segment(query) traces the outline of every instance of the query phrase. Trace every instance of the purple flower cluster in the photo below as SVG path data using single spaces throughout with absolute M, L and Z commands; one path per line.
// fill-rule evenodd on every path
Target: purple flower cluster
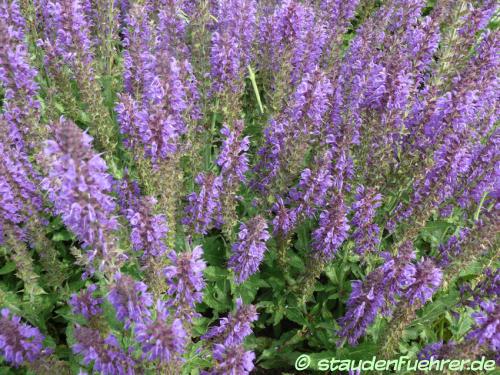
M 245 223 L 241 223 L 238 235 L 238 240 L 232 246 L 232 255 L 228 262 L 228 267 L 235 272 L 235 281 L 239 284 L 245 281 L 248 277 L 257 272 L 260 265 L 264 257 L 264 253 L 267 251 L 266 242 L 270 237 L 267 228 L 267 224 L 265 220 L 262 216 L 256 216 Z
M 46 39 L 41 43 L 49 53 L 49 58 L 57 57 L 61 59 L 67 64 L 74 68 L 78 63 L 88 65 L 93 61 L 92 43 L 90 36 L 90 28 L 82 4 L 79 0 L 41 0 L 41 5 L 44 10 Z M 86 79 L 93 79 L 90 75 Z
M 201 173 L 194 179 L 200 188 L 199 193 L 194 192 L 188 195 L 188 204 L 186 207 L 186 216 L 183 220 L 183 224 L 189 225 L 193 226 L 195 232 L 201 234 L 205 234 L 214 227 L 219 228 L 223 224 L 221 200 L 220 201 L 223 187 L 223 183 L 222 178 L 211 173 Z
M 77 326 L 74 331 L 74 335 L 75 343 L 72 347 L 73 352 L 82 356 L 84 365 L 93 364 L 93 369 L 104 375 L 131 375 L 135 374 L 135 368 L 136 364 L 130 354 L 122 350 L 115 336 L 111 334 L 104 339 L 101 335 L 99 331 L 91 328 Z
M 165 242 L 168 231 L 168 228 L 165 216 L 161 214 L 153 214 L 154 208 L 156 203 L 156 199 L 152 197 L 140 197 L 140 201 L 126 209 L 126 217 L 130 224 L 131 228 L 131 232 L 130 237 L 133 249 L 136 251 L 143 251 L 143 258 L 160 257 L 168 250 Z
M 348 232 L 350 228 L 347 217 L 348 208 L 344 203 L 342 195 L 336 195 L 331 201 L 327 210 L 321 212 L 319 220 L 319 225 L 317 229 L 315 229 L 312 235 L 312 247 L 315 255 L 327 261 L 332 259 L 337 251 L 345 240 L 348 238 Z
M 26 362 L 32 362 L 38 359 L 42 354 L 42 342 L 44 338 L 41 334 L 38 328 L 22 323 L 20 317 L 11 314 L 8 308 L 3 308 L 0 312 L 0 353 L 6 361 L 16 367 Z
M 163 363 L 168 363 L 176 359 L 184 352 L 184 348 L 186 344 L 186 333 L 183 327 L 181 319 L 175 318 L 168 324 L 168 311 L 164 302 L 158 301 L 157 306 L 155 319 L 148 318 L 143 321 L 136 324 L 135 330 L 136 340 L 140 343 L 143 352 L 148 360 L 158 360 Z
M 26 230 L 21 226 L 28 221 L 30 217 L 42 211 L 42 200 L 36 186 L 39 181 L 39 177 L 34 171 L 32 166 L 23 150 L 13 146 L 12 140 L 5 134 L 0 134 L 0 234 L 0 244 L 3 240 L 8 231 L 12 235 L 20 240 L 26 240 Z M 0 127 L 8 126 L 0 115 Z
M 191 251 L 177 254 L 173 251 L 168 255 L 172 265 L 165 267 L 164 272 L 169 288 L 167 294 L 172 297 L 168 302 L 168 306 L 175 306 L 176 310 L 176 315 L 188 320 L 197 315 L 195 312 L 195 304 L 201 302 L 205 285 L 203 277 L 203 272 L 206 267 L 206 264 L 202 257 L 204 251 L 199 245 Z
M 86 289 L 82 290 L 78 293 L 74 293 L 71 297 L 69 301 L 69 305 L 70 305 L 74 314 L 79 314 L 83 315 L 86 319 L 90 319 L 99 316 L 103 311 L 102 306 L 103 298 L 95 297 L 94 294 L 98 288 L 96 284 L 91 284 Z
M 483 301 L 480 305 L 480 311 L 473 313 L 472 316 L 475 321 L 475 326 L 468 336 L 469 339 L 474 339 L 480 345 L 488 345 L 492 350 L 497 352 L 500 348 L 500 309 L 498 305 L 498 301 Z
M 221 169 L 221 176 L 227 186 L 231 186 L 235 181 L 242 182 L 246 181 L 245 173 L 249 170 L 247 151 L 248 151 L 250 142 L 249 137 L 245 137 L 240 140 L 244 125 L 243 121 L 239 120 L 234 123 L 234 130 L 232 130 L 225 124 L 221 130 L 221 133 L 224 137 L 220 153 L 216 161 Z
M 418 300 L 422 304 L 427 302 L 441 285 L 442 277 L 442 271 L 434 263 L 431 259 L 423 259 L 416 264 L 412 283 L 405 289 L 404 296 L 411 304 L 415 304 Z
M 258 316 L 254 305 L 244 305 L 239 297 L 236 302 L 236 311 L 227 317 L 220 320 L 219 325 L 209 329 L 202 339 L 207 340 L 213 343 L 213 356 L 215 365 L 211 372 L 206 372 L 206 374 L 248 374 L 253 368 L 254 353 L 249 351 L 245 351 L 243 344 L 244 338 L 252 333 L 251 323 L 257 320 Z
M 364 254 L 367 252 L 373 252 L 377 247 L 380 240 L 379 236 L 380 230 L 378 225 L 374 224 L 375 211 L 381 204 L 381 195 L 377 193 L 374 189 L 367 189 L 361 185 L 356 189 L 355 202 L 353 203 L 351 208 L 354 214 L 351 220 L 352 227 L 355 229 L 352 235 L 356 245 L 355 251 L 359 254 Z
M 126 329 L 133 323 L 138 323 L 149 317 L 150 315 L 149 307 L 153 305 L 153 300 L 151 294 L 146 290 L 148 289 L 147 285 L 140 281 L 136 281 L 129 276 L 117 273 L 114 278 L 113 284 L 110 287 L 108 299 L 114 307 L 116 311 L 116 317 L 125 324 Z
M 0 82 L 4 90 L 3 109 L 3 115 L 8 123 L 11 140 L 21 149 L 30 131 L 31 131 L 29 117 L 33 115 L 38 118 L 36 114 L 41 106 L 36 97 L 39 87 L 35 80 L 38 71 L 30 66 L 28 51 L 25 42 L 25 22 L 23 18 L 17 1 L 1 1 L 0 6 Z
M 120 261 L 116 257 L 116 240 L 113 233 L 118 227 L 118 222 L 114 214 L 116 204 L 110 194 L 112 189 L 112 177 L 107 171 L 106 163 L 92 148 L 92 138 L 87 134 L 83 132 L 71 121 L 61 118 L 59 122 L 52 125 L 53 139 L 47 141 L 42 156 L 45 169 L 47 174 L 41 185 L 48 193 L 49 199 L 53 202 L 56 212 L 61 215 L 64 223 L 72 230 L 88 249 L 88 261 L 98 260 L 102 266 L 108 267 L 110 263 Z
M 212 45 L 210 58 L 211 66 L 211 76 L 213 80 L 213 90 L 217 93 L 221 93 L 226 90 L 233 94 L 241 91 L 242 81 L 243 75 L 250 60 L 253 40 L 256 25 L 256 2 L 253 0 L 229 0 L 220 3 L 219 16 L 215 31 L 212 37 Z
M 368 327 L 375 319 L 378 313 L 382 311 L 387 315 L 390 311 L 390 306 L 395 303 L 396 296 L 401 296 L 404 288 L 411 284 L 414 280 L 415 269 L 411 262 L 415 257 L 412 244 L 406 242 L 399 250 L 399 254 L 393 257 L 388 254 L 382 254 L 385 259 L 384 264 L 377 268 L 366 276 L 364 281 L 356 280 L 352 282 L 352 291 L 347 303 L 347 311 L 344 317 L 340 319 L 341 328 L 338 334 L 341 338 L 341 342 L 346 339 L 350 345 L 356 345 Z

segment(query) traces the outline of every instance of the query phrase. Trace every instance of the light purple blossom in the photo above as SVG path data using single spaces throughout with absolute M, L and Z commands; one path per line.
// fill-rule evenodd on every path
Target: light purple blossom
M 120 346 L 115 336 L 111 334 L 104 339 L 101 335 L 99 331 L 91 328 L 77 326 L 74 331 L 75 344 L 72 347 L 73 352 L 82 356 L 84 365 L 93 365 L 93 370 L 105 375 L 134 375 L 136 364 L 129 353 L 124 352 Z
M 201 302 L 203 295 L 203 290 L 205 286 L 205 282 L 203 278 L 203 272 L 206 267 L 206 264 L 202 257 L 203 253 L 201 246 L 197 246 L 193 250 L 177 254 L 172 250 L 168 256 L 172 264 L 164 268 L 164 272 L 169 288 L 167 292 L 171 298 L 168 302 L 168 306 L 176 306 L 176 316 L 189 320 L 197 315 L 195 311 L 195 304 Z
M 222 126 L 221 133 L 224 137 L 220 153 L 216 162 L 221 168 L 221 175 L 224 180 L 224 183 L 230 186 L 236 181 L 241 182 L 245 182 L 246 179 L 245 174 L 249 169 L 247 152 L 249 148 L 250 141 L 248 136 L 241 138 L 244 125 L 243 121 L 239 120 L 234 123 L 234 130 L 232 130 L 226 125 Z
M 20 366 L 25 362 L 32 362 L 38 359 L 42 354 L 42 342 L 44 338 L 41 334 L 38 328 L 22 323 L 20 317 L 11 314 L 8 308 L 3 308 L 0 312 L 0 353 L 6 361 L 16 367 Z
M 255 358 L 255 354 L 250 351 L 246 351 L 242 345 L 234 346 L 227 346 L 220 344 L 214 344 L 212 355 L 216 365 L 209 371 L 203 371 L 202 375 L 245 375 L 250 374 L 254 367 L 253 362 Z
M 225 317 L 220 320 L 219 325 L 211 327 L 201 338 L 216 343 L 220 343 L 226 346 L 233 346 L 242 344 L 246 336 L 250 335 L 252 331 L 251 323 L 257 320 L 258 316 L 255 306 L 251 305 L 245 305 L 240 297 L 236 301 L 236 308 L 235 312 L 229 314 L 228 317 Z
M 354 228 L 353 237 L 356 245 L 355 250 L 358 254 L 363 254 L 367 252 L 371 252 L 375 250 L 379 243 L 379 226 L 373 223 L 376 214 L 375 210 L 381 205 L 381 195 L 377 193 L 374 189 L 366 188 L 361 185 L 356 190 L 355 201 L 352 205 L 352 209 L 354 214 L 351 220 L 352 226 Z
M 103 312 L 102 308 L 103 298 L 99 297 L 95 297 L 94 294 L 97 289 L 97 284 L 90 284 L 86 289 L 82 290 L 78 293 L 72 294 L 69 304 L 71 307 L 74 314 L 79 314 L 83 315 L 86 319 L 90 319 L 99 316 Z
M 114 278 L 113 284 L 111 285 L 108 299 L 114 307 L 116 311 L 116 315 L 117 319 L 125 323 L 125 327 L 128 328 L 132 322 L 138 323 L 146 319 L 150 316 L 149 306 L 150 308 L 153 304 L 152 296 L 148 291 L 147 285 L 140 281 L 136 281 L 130 276 L 117 273 Z
M 317 229 L 315 229 L 312 235 L 312 247 L 316 256 L 325 260 L 331 260 L 344 241 L 348 238 L 348 232 L 350 227 L 348 223 L 347 215 L 348 209 L 344 203 L 342 195 L 336 195 L 329 204 L 328 209 L 321 212 L 319 221 L 319 225 Z
M 409 284 L 404 293 L 404 297 L 408 299 L 409 303 L 413 304 L 419 301 L 423 304 L 427 302 L 432 297 L 436 290 L 440 287 L 443 275 L 441 269 L 437 267 L 431 259 L 421 259 L 415 266 L 414 280 Z
M 228 262 L 228 267 L 235 272 L 235 281 L 239 284 L 248 279 L 248 277 L 257 272 L 260 265 L 264 257 L 264 254 L 267 250 L 266 243 L 270 236 L 267 230 L 267 224 L 265 220 L 262 216 L 256 216 L 245 223 L 241 223 L 237 241 L 232 246 L 232 255 Z
M 475 326 L 468 336 L 468 338 L 476 340 L 479 345 L 487 345 L 494 351 L 498 351 L 500 348 L 500 309 L 497 301 L 483 301 L 480 305 L 480 310 L 472 315 L 475 321 Z
M 181 319 L 175 318 L 169 324 L 168 319 L 168 311 L 164 302 L 158 300 L 155 319 L 147 319 L 135 325 L 135 337 L 140 344 L 143 352 L 149 361 L 158 360 L 163 363 L 168 363 L 177 359 L 184 352 L 184 348 L 187 342 L 187 335 L 183 327 Z
M 116 255 L 116 238 L 114 233 L 118 228 L 118 222 L 114 214 L 116 203 L 111 195 L 112 187 L 112 177 L 107 171 L 106 163 L 92 148 L 92 139 L 89 135 L 82 131 L 71 121 L 61 118 L 59 122 L 52 125 L 53 139 L 47 141 L 42 155 L 44 168 L 47 174 L 41 185 L 48 193 L 49 199 L 53 202 L 56 213 L 60 214 L 65 225 L 74 232 L 88 250 L 87 254 L 90 262 L 97 258 L 102 266 L 108 266 L 111 261 L 117 262 L 122 254 Z
M 220 201 L 223 187 L 223 182 L 221 177 L 210 173 L 201 173 L 194 179 L 200 188 L 199 193 L 194 192 L 188 195 L 188 204 L 186 208 L 186 216 L 183 220 L 183 224 L 192 225 L 196 233 L 205 234 L 214 227 L 219 228 L 223 224 L 221 200 Z

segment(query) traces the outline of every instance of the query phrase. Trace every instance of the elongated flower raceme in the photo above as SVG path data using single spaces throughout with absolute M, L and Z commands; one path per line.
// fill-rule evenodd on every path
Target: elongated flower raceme
M 232 130 L 225 124 L 221 130 L 221 133 L 224 137 L 224 139 L 221 150 L 216 163 L 221 167 L 221 175 L 226 185 L 232 186 L 234 182 L 245 182 L 246 179 L 245 174 L 249 169 L 247 151 L 248 151 L 250 142 L 249 137 L 241 137 L 244 125 L 243 121 L 237 120 L 234 125 L 234 130 Z
M 356 345 L 361 336 L 364 334 L 368 326 L 374 321 L 377 314 L 385 304 L 385 298 L 383 285 L 384 281 L 383 279 L 384 275 L 382 269 L 378 268 L 367 276 L 364 282 L 357 280 L 353 281 L 351 294 L 347 303 L 347 310 L 346 314 L 340 321 L 341 330 L 338 333 L 341 339 L 340 344 L 346 339 L 350 345 Z
M 244 282 L 248 277 L 257 272 L 267 249 L 266 242 L 270 237 L 267 228 L 267 224 L 264 218 L 260 216 L 256 216 L 247 222 L 241 224 L 237 242 L 233 244 L 232 249 L 233 254 L 228 262 L 228 267 L 235 272 L 235 280 L 238 284 Z
M 475 321 L 475 326 L 468 336 L 469 339 L 474 339 L 480 345 L 487 345 L 494 351 L 498 351 L 500 348 L 500 311 L 497 300 L 489 301 L 485 300 L 480 305 L 480 310 L 472 314 L 472 316 Z
M 290 72 L 289 76 L 283 78 L 288 82 L 295 84 L 301 80 L 304 74 L 311 73 L 320 62 L 321 54 L 327 40 L 327 34 L 326 25 L 320 20 L 316 19 L 314 10 L 298 1 L 289 0 L 281 3 L 269 16 L 265 17 L 261 23 L 261 44 L 264 49 L 264 61 L 268 61 L 274 72 L 281 67 Z
M 252 330 L 251 326 L 252 322 L 256 321 L 258 317 L 255 306 L 251 305 L 245 305 L 240 297 L 236 301 L 236 308 L 235 312 L 220 320 L 219 325 L 213 327 L 208 330 L 206 334 L 202 336 L 202 339 L 216 343 L 220 343 L 226 346 L 238 345 L 244 342 L 245 337 L 251 334 Z
M 114 281 L 110 288 L 108 299 L 114 307 L 116 311 L 116 315 L 119 320 L 125 323 L 125 327 L 129 327 L 132 322 L 140 322 L 148 318 L 150 315 L 149 307 L 153 304 L 152 296 L 148 291 L 147 285 L 140 281 L 136 281 L 129 276 L 118 273 L 115 276 Z
M 0 140 L 0 210 L 1 214 L 0 221 L 0 244 L 3 240 L 8 231 L 21 242 L 27 239 L 26 228 L 22 226 L 34 215 L 37 215 L 42 209 L 42 199 L 35 184 L 39 182 L 39 177 L 34 171 L 32 166 L 23 150 L 16 147 L 11 147 L 15 144 L 7 134 L 7 123 L 0 115 L 0 125 L 1 129 Z
M 205 285 L 203 277 L 203 272 L 206 267 L 206 264 L 202 257 L 203 253 L 203 249 L 199 246 L 190 251 L 178 254 L 173 251 L 168 256 L 172 264 L 164 269 L 166 280 L 169 286 L 168 293 L 171 298 L 168 302 L 169 307 L 174 305 L 176 309 L 176 316 L 189 320 L 198 315 L 195 311 L 195 304 L 201 302 Z
M 83 132 L 71 121 L 62 118 L 52 125 L 53 139 L 46 142 L 42 155 L 44 167 L 47 174 L 42 183 L 42 188 L 48 192 L 49 199 L 53 202 L 55 210 L 61 216 L 63 221 L 77 236 L 88 250 L 87 255 L 89 263 L 96 261 L 99 265 L 100 271 L 114 268 L 123 261 L 123 255 L 118 252 L 115 232 L 118 227 L 118 222 L 114 214 L 116 204 L 110 194 L 112 189 L 112 177 L 108 172 L 104 160 L 92 150 L 92 138 L 87 134 Z M 93 273 L 93 268 L 90 264 L 89 272 Z
M 38 124 L 40 104 L 36 97 L 39 87 L 35 80 L 38 73 L 30 64 L 27 46 L 25 42 L 25 30 L 26 26 L 17 1 L 1 1 L 0 6 L 0 85 L 4 88 L 3 113 L 8 125 L 11 139 L 21 149 L 26 142 L 31 149 L 34 145 L 26 141 L 38 140 L 38 131 L 44 128 Z
M 8 308 L 3 308 L 0 312 L 0 353 L 4 358 L 6 362 L 16 367 L 21 365 L 26 362 L 32 362 L 38 359 L 42 354 L 42 342 L 44 339 L 38 328 L 22 323 L 20 317 L 12 315 Z
M 93 56 L 89 25 L 84 13 L 82 3 L 78 0 L 74 1 L 70 0 L 50 0 L 42 2 L 42 6 L 46 7 L 46 17 L 45 22 L 46 40 L 43 41 L 47 49 L 56 55 L 50 58 L 58 57 L 74 68 L 79 64 L 88 65 L 92 62 Z M 89 74 L 86 79 L 93 79 Z
M 253 40 L 255 31 L 255 25 L 256 3 L 254 0 L 230 0 L 221 3 L 221 7 L 219 11 L 220 16 L 214 33 L 212 37 L 212 45 L 210 59 L 212 68 L 211 72 L 211 76 L 213 80 L 213 92 L 220 94 L 225 91 L 232 94 L 237 94 L 241 92 L 243 84 L 243 75 L 250 60 Z
M 341 195 L 336 195 L 330 203 L 327 210 L 321 212 L 319 220 L 319 227 L 315 229 L 312 235 L 313 240 L 312 245 L 315 256 L 316 256 L 325 260 L 331 260 L 344 241 L 348 238 L 348 232 L 350 228 L 346 214 L 348 210 Z
M 215 363 L 214 367 L 209 371 L 202 371 L 202 374 L 207 375 L 214 375 L 237 374 L 245 375 L 249 374 L 254 368 L 253 362 L 255 358 L 255 354 L 250 351 L 246 351 L 242 345 L 234 346 L 227 346 L 220 344 L 215 344 L 212 353 Z
M 437 267 L 435 265 L 433 261 L 429 259 L 423 259 L 416 264 L 415 267 L 414 280 L 409 284 L 405 290 L 404 295 L 409 300 L 411 304 L 415 304 L 419 302 L 423 304 L 429 300 L 441 284 L 442 278 L 442 271 Z
M 69 304 L 71 307 L 74 314 L 79 314 L 83 315 L 86 319 L 90 319 L 99 316 L 103 312 L 102 308 L 103 298 L 99 297 L 95 297 L 94 294 L 98 288 L 96 284 L 91 284 L 86 289 L 82 290 L 78 293 L 73 294 L 70 299 Z
M 168 227 L 164 215 L 153 213 L 153 208 L 157 201 L 152 197 L 144 197 L 136 208 L 131 208 L 127 210 L 127 218 L 132 227 L 131 234 L 131 243 L 135 251 L 143 251 L 143 259 L 162 256 L 167 250 L 165 242 L 168 231 Z
M 184 350 L 186 343 L 186 335 L 181 319 L 175 318 L 169 323 L 168 311 L 164 302 L 158 300 L 156 311 L 156 317 L 153 319 L 149 318 L 136 324 L 135 331 L 137 341 L 141 344 L 142 350 L 148 360 L 158 360 L 163 363 L 168 363 L 179 359 Z
M 116 337 L 111 334 L 104 338 L 101 335 L 99 331 L 91 328 L 77 326 L 74 331 L 75 344 L 72 347 L 73 352 L 83 357 L 83 364 L 88 365 L 92 364 L 94 370 L 105 375 L 113 375 L 118 374 L 131 375 L 135 374 L 134 368 L 136 365 L 130 354 L 125 352 L 120 346 Z
M 339 343 L 347 340 L 350 345 L 356 345 L 358 341 L 364 334 L 369 325 L 371 325 L 379 312 L 389 314 L 397 296 L 402 296 L 405 288 L 413 282 L 414 282 L 415 268 L 411 261 L 416 257 L 411 243 L 405 243 L 399 249 L 399 254 L 393 257 L 388 254 L 382 254 L 385 260 L 383 264 L 367 275 L 364 281 L 356 280 L 352 282 L 352 291 L 347 304 L 347 311 L 345 316 L 339 320 L 341 328 L 338 334 L 341 339 Z
M 221 177 L 210 173 L 205 173 L 197 176 L 195 180 L 200 189 L 199 193 L 194 192 L 188 195 L 188 204 L 186 208 L 186 216 L 183 220 L 183 224 L 189 225 L 193 227 L 195 232 L 201 234 L 205 234 L 214 227 L 218 228 L 223 224 L 221 201 L 221 196 L 223 187 L 223 183 Z
M 367 189 L 363 186 L 359 186 L 356 191 L 355 201 L 352 206 L 354 214 L 351 220 L 352 225 L 354 229 L 353 236 L 356 246 L 355 250 L 358 254 L 362 254 L 374 251 L 378 245 L 380 240 L 379 238 L 380 228 L 373 222 L 375 215 L 375 211 L 381 204 L 381 195 L 377 193 L 372 189 Z

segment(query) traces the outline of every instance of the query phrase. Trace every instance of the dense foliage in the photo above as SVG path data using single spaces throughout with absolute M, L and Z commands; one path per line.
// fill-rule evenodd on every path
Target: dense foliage
M 314 359 L 335 357 L 348 359 L 395 358 L 403 354 L 413 358 L 490 358 L 500 363 L 499 246 L 500 151 L 499 106 L 500 41 L 496 1 L 342 0 L 0 0 L 0 374 L 204 374 L 291 373 L 298 354 L 307 353 Z

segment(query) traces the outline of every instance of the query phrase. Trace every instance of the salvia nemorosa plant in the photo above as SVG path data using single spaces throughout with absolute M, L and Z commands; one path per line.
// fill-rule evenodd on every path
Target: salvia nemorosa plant
M 402 355 L 423 359 L 477 359 L 483 357 L 500 364 L 500 256 L 500 142 L 499 115 L 500 37 L 497 2 L 490 0 L 461 1 L 357 0 L 226 0 L 0 0 L 0 374 L 272 374 L 293 372 L 298 353 L 328 353 L 329 357 L 349 359 L 396 358 Z

